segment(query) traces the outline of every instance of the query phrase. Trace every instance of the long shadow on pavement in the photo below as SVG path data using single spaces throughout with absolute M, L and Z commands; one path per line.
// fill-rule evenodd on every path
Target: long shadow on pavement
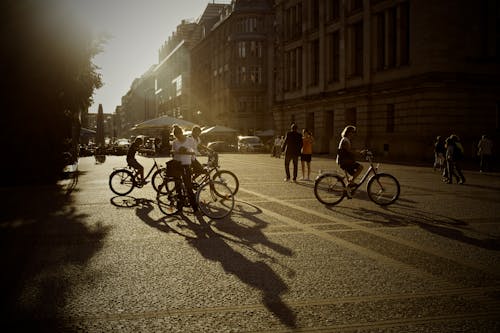
M 64 331 L 71 327 L 70 317 L 64 310 L 67 295 L 83 280 L 81 275 L 73 273 L 84 266 L 99 251 L 108 232 L 107 228 L 101 226 L 89 227 L 85 222 L 88 216 L 78 213 L 66 188 L 58 186 L 48 186 L 44 187 L 30 187 L 0 188 L 0 199 L 2 203 L 2 216 L 0 220 L 0 263 L 2 270 L 0 281 L 2 290 L 1 307 L 2 325 L 13 325 L 16 331 L 42 331 L 51 332 Z M 77 269 L 67 270 L 69 266 Z
M 254 206 L 245 212 L 241 212 L 241 204 L 247 203 L 240 203 L 240 213 L 253 222 L 254 228 L 240 225 L 230 217 L 215 221 L 209 221 L 206 217 L 198 215 L 193 221 L 189 216 L 183 214 L 159 219 L 153 219 L 149 215 L 154 208 L 153 200 L 139 200 L 136 209 L 136 215 L 147 224 L 165 232 L 174 232 L 184 237 L 206 259 L 219 262 L 225 271 L 236 276 L 244 283 L 262 292 L 262 304 L 285 325 L 291 328 L 296 328 L 296 317 L 292 310 L 281 300 L 281 295 L 287 291 L 288 287 L 282 279 L 265 261 L 265 259 L 279 266 L 279 261 L 274 258 L 255 248 L 255 244 L 261 244 L 282 255 L 290 256 L 294 253 L 289 249 L 268 239 L 261 231 L 268 224 L 257 217 L 260 211 Z M 262 260 L 252 261 L 228 245 L 232 242 L 244 246 L 257 254 Z M 209 224 L 213 224 L 217 229 L 231 236 L 219 233 L 211 228 Z M 288 268 L 288 274 L 293 276 L 295 273 Z M 191 230 L 183 233 L 182 228 Z

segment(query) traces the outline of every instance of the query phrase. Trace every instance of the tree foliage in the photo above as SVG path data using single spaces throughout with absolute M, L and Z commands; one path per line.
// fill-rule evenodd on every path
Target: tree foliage
M 2 142 L 8 163 L 2 163 L 1 184 L 46 183 L 54 182 L 58 177 L 63 164 L 63 154 L 75 132 L 73 127 L 78 124 L 79 113 L 91 105 L 93 92 L 103 84 L 97 67 L 92 61 L 93 57 L 101 51 L 103 39 L 93 37 L 88 28 L 78 22 L 61 0 L 14 0 L 1 2 L 2 18 L 1 43 L 9 48 L 3 48 L 1 61 L 3 85 L 1 103 Z

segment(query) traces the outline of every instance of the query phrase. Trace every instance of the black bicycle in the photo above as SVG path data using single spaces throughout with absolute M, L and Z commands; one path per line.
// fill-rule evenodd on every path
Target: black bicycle
M 140 181 L 138 173 L 136 169 L 130 166 L 124 167 L 114 168 L 114 171 L 110 174 L 109 181 L 109 186 L 112 191 L 116 194 L 122 196 L 129 194 L 135 187 L 142 188 L 147 182 L 147 181 L 152 173 L 152 179 L 160 178 L 160 174 L 162 169 L 153 157 L 154 163 L 150 170 L 144 178 L 146 182 L 144 183 Z M 160 184 L 153 181 L 152 185 L 156 192 L 160 191 L 158 187 Z
M 342 176 L 332 172 L 321 173 L 315 180 L 314 193 L 318 201 L 326 205 L 335 205 L 342 201 L 344 197 L 352 198 L 357 189 L 368 179 L 367 187 L 366 188 L 369 199 L 380 206 L 385 206 L 394 203 L 398 198 L 400 194 L 400 185 L 397 179 L 390 174 L 378 172 L 378 166 L 373 166 L 373 153 L 365 149 L 362 154 L 370 164 L 370 166 L 358 184 L 350 184 L 348 181 L 348 176 L 347 172 Z M 367 177 L 371 174 L 371 177 Z
M 207 216 L 214 219 L 219 219 L 224 217 L 231 213 L 234 208 L 235 199 L 231 189 L 225 184 L 209 177 L 205 177 L 198 182 L 193 182 L 193 189 L 195 193 L 196 202 L 201 212 Z M 157 194 L 157 202 L 160 209 L 165 215 L 173 215 L 179 213 L 185 207 L 190 208 L 190 204 L 188 195 L 188 191 L 181 177 L 180 167 L 176 165 L 175 161 L 168 161 L 164 173 L 165 177 L 161 189 Z
M 207 153 L 208 158 L 207 163 L 202 165 L 203 169 L 202 173 L 197 175 L 193 172 L 192 182 L 194 186 L 204 183 L 211 179 L 226 184 L 231 190 L 233 197 L 239 191 L 239 181 L 236 175 L 232 172 L 228 170 L 220 170 L 218 153 L 210 150 Z M 172 180 L 167 175 L 167 171 L 166 167 L 162 167 L 159 172 L 154 174 L 152 179 L 153 187 L 159 192 L 163 194 L 167 194 L 169 190 L 169 186 L 168 182 Z

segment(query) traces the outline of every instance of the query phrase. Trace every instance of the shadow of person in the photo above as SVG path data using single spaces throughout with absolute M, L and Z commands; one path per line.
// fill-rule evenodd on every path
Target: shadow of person
M 219 262 L 222 266 L 224 271 L 237 277 L 244 283 L 260 291 L 262 296 L 262 304 L 281 321 L 286 326 L 292 328 L 296 328 L 296 314 L 285 303 L 281 298 L 282 294 L 288 291 L 287 285 L 267 264 L 261 261 L 253 262 L 231 247 L 224 238 L 220 237 L 209 228 L 201 228 L 197 231 L 204 233 L 194 239 L 190 239 L 189 242 L 203 257 L 209 260 Z

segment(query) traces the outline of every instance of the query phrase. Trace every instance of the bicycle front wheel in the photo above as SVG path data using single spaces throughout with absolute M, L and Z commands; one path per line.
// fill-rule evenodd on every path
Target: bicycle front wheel
M 109 179 L 109 185 L 111 190 L 116 194 L 122 196 L 129 194 L 133 189 L 135 185 L 134 177 L 132 172 L 128 170 L 124 169 L 120 169 L 112 172 Z
M 214 219 L 220 219 L 225 217 L 231 213 L 234 208 L 234 196 L 230 188 L 225 184 L 221 182 L 211 180 L 201 185 L 198 189 L 196 195 L 196 199 L 200 210 L 207 216 Z
M 400 192 L 400 185 L 396 178 L 389 174 L 381 173 L 371 177 L 367 185 L 367 193 L 369 198 L 375 203 L 381 206 L 385 206 L 394 203 L 398 199 Z
M 212 177 L 213 180 L 221 182 L 225 184 L 230 188 L 233 195 L 234 195 L 238 192 L 239 186 L 239 181 L 237 177 L 233 172 L 226 170 L 218 170 Z
M 344 198 L 345 194 L 345 186 L 342 177 L 332 174 L 325 174 L 318 177 L 315 182 L 314 189 L 314 193 L 318 201 L 326 205 L 334 205 L 340 202 Z
M 166 168 L 161 168 L 157 170 L 153 173 L 152 180 L 152 185 L 156 192 L 158 192 L 162 194 L 168 194 L 168 188 L 166 187 L 166 183 L 168 178 L 166 174 Z

